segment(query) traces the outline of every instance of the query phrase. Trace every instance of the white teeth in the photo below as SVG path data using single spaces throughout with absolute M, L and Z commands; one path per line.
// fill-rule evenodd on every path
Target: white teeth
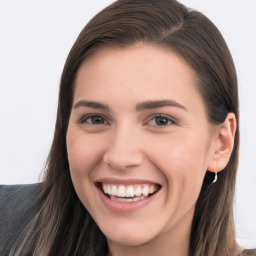
M 104 183 L 102 187 L 105 194 L 109 193 L 108 192 L 107 189 L 107 185 L 105 184 Z
M 110 184 L 108 184 L 107 187 L 107 193 L 110 194 L 111 194 L 112 189 L 111 188 Z
M 135 196 L 139 196 L 143 193 L 142 192 L 141 186 L 138 186 L 135 190 Z
M 134 190 L 135 189 L 131 186 L 129 186 L 126 190 L 126 197 L 133 197 L 135 193 Z
M 105 194 L 107 194 L 111 196 L 116 196 L 120 198 L 125 198 L 123 199 L 131 198 L 134 202 L 133 198 L 134 199 L 142 197 L 144 198 L 146 197 L 150 194 L 154 193 L 158 188 L 158 186 L 154 184 L 148 185 L 150 184 L 132 185 L 126 186 L 122 185 L 118 186 L 118 185 L 107 184 L 103 183 L 102 186 L 102 188 Z
M 142 190 L 143 195 L 146 197 L 148 196 L 149 192 L 149 187 L 147 186 L 145 186 Z
M 153 193 L 154 191 L 154 187 L 156 186 L 151 185 L 149 189 L 149 193 Z
M 117 187 L 114 185 L 113 184 L 111 194 L 117 196 L 118 192 Z
M 122 185 L 118 188 L 117 195 L 119 197 L 125 197 L 126 193 L 126 188 Z
M 153 185 L 151 185 L 149 189 L 149 193 L 152 194 L 153 193 L 157 190 L 157 186 Z

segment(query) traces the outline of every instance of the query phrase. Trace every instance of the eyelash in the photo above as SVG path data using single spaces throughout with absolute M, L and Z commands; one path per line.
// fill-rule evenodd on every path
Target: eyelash
M 105 124 L 106 121 L 108 124 L 111 123 L 107 120 L 108 119 L 101 114 L 88 114 L 84 116 L 79 120 L 79 123 L 87 123 L 91 125 L 100 125 Z M 89 119 L 93 119 L 91 118 L 98 118 L 103 119 L 104 123 L 94 124 L 92 122 L 88 122 Z
M 153 125 L 156 126 L 160 127 L 162 126 L 164 127 L 172 125 L 177 125 L 177 120 L 174 118 L 167 115 L 159 114 L 153 114 L 150 119 L 149 122 L 150 122 L 155 119 L 155 123 L 157 118 L 161 119 L 165 119 L 163 120 L 167 121 L 167 124 L 161 125 Z
M 111 124 L 110 123 L 106 117 L 101 114 L 88 114 L 84 116 L 79 120 L 79 123 L 84 124 L 82 123 L 87 123 L 91 125 L 105 125 L 107 121 L 107 124 Z M 160 126 L 163 126 L 164 127 L 172 125 L 177 125 L 177 120 L 174 118 L 167 115 L 159 114 L 155 114 L 151 115 L 150 119 L 145 122 L 145 124 L 149 123 L 153 120 L 155 119 L 155 123 L 157 118 L 162 119 L 164 119 L 165 122 L 167 122 L 167 124 L 159 125 L 156 124 L 152 126 L 162 127 Z M 103 123 L 97 123 L 93 124 L 92 118 L 97 118 L 102 119 Z M 89 123 L 88 120 L 91 119 L 91 120 Z

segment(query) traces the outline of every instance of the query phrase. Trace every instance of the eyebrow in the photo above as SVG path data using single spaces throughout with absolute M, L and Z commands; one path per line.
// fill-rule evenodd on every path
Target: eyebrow
M 109 111 L 110 109 L 108 105 L 92 101 L 89 101 L 82 100 L 78 101 L 74 106 L 74 109 L 81 107 L 88 107 L 98 109 Z
M 159 100 L 153 101 L 155 100 L 149 101 L 148 101 L 136 104 L 136 111 L 141 111 L 146 109 L 150 109 L 159 108 L 167 106 L 176 107 L 180 108 L 186 111 L 188 110 L 183 105 L 179 103 L 174 100 L 169 100 L 169 99 L 167 100 Z
M 167 106 L 176 107 L 184 110 L 187 111 L 187 109 L 181 104 L 173 100 L 167 99 L 169 100 L 153 100 L 147 101 L 140 103 L 136 104 L 135 110 L 139 112 L 144 110 L 147 109 L 152 109 L 159 108 Z M 102 109 L 100 110 L 110 111 L 110 107 L 108 105 L 97 102 L 91 101 L 80 100 L 74 105 L 74 109 L 81 107 L 88 107 L 96 109 Z

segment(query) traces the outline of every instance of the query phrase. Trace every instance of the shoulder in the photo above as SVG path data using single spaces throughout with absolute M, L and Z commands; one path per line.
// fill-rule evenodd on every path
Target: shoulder
M 23 197 L 32 196 L 32 198 L 35 194 L 33 193 L 37 193 L 40 192 L 41 188 L 41 183 L 34 183 L 36 184 L 17 185 L 0 185 L 0 202 L 3 203 L 7 203 L 11 198 L 14 199 L 19 199 Z
M 28 209 L 32 207 L 39 197 L 41 189 L 41 185 L 39 182 L 38 184 L 20 185 L 0 185 L 0 206 L 1 204 L 0 210 L 1 222 L 3 222 L 3 218 L 1 217 L 4 217 L 5 222 L 12 221 L 17 218 Z
M 245 249 L 241 255 L 242 256 L 256 256 L 256 249 L 247 249 L 246 251 Z
M 39 201 L 41 189 L 41 183 L 36 184 L 22 185 L 0 185 L 0 252 L 4 252 L 8 246 L 13 245 L 13 244 L 38 211 L 40 207 Z

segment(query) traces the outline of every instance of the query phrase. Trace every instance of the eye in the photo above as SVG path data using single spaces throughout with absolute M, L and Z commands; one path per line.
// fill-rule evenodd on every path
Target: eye
M 163 115 L 157 115 L 153 117 L 149 122 L 150 125 L 157 126 L 168 126 L 173 124 L 177 124 L 177 121 L 173 118 Z
M 93 125 L 99 125 L 106 124 L 108 123 L 106 119 L 103 116 L 99 115 L 87 115 L 85 116 L 80 119 L 80 123 L 87 123 Z

